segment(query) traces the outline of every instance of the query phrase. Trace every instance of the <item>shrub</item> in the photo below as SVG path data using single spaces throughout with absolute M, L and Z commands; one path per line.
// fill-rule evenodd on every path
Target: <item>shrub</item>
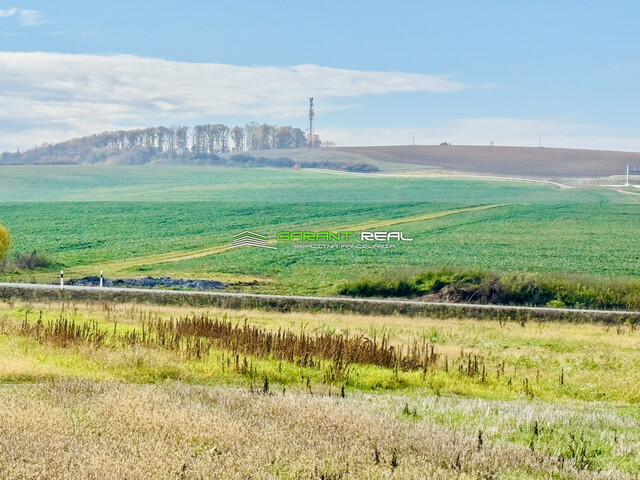
M 616 281 L 594 277 L 564 276 L 549 274 L 498 274 L 486 271 L 441 268 L 424 272 L 400 275 L 386 275 L 381 278 L 367 278 L 346 284 L 339 290 L 340 294 L 363 297 L 416 297 L 429 295 L 429 299 L 443 301 L 503 305 L 518 305 L 605 309 L 620 309 L 635 310 L 640 308 L 640 282 L 636 280 Z
M 0 261 L 4 258 L 9 248 L 10 244 L 10 234 L 7 228 L 0 224 Z
M 566 304 L 560 300 L 551 300 L 551 301 L 547 303 L 547 306 L 551 308 L 566 308 Z
M 33 270 L 39 268 L 50 266 L 51 262 L 48 257 L 34 250 L 32 253 L 16 253 L 0 261 L 0 270 L 6 271 L 7 270 Z

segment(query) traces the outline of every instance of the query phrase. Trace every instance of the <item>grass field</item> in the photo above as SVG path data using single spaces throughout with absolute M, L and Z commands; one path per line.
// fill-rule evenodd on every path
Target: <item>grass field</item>
M 558 189 L 548 186 L 501 182 L 423 178 L 367 178 L 284 170 L 192 167 L 19 166 L 2 168 L 0 179 L 0 222 L 12 231 L 14 252 L 39 250 L 53 261 L 48 271 L 2 273 L 2 278 L 53 281 L 55 272 L 63 267 L 71 277 L 96 274 L 101 270 L 111 276 L 163 275 L 260 282 L 253 290 L 299 293 L 336 293 L 339 280 L 354 280 L 364 275 L 381 275 L 401 270 L 451 266 L 488 268 L 501 272 L 530 271 L 608 277 L 637 277 L 640 261 L 631 245 L 640 232 L 636 214 L 640 197 L 603 189 Z M 254 249 L 226 251 L 234 234 L 249 229 L 272 237 L 281 230 L 400 229 L 415 241 L 399 245 L 391 251 L 342 249 L 332 250 L 298 250 L 291 244 L 279 244 L 277 252 Z M 483 205 L 502 205 L 493 209 L 463 211 L 443 216 L 433 215 Z
M 1 303 L 0 364 L 2 433 L 0 437 L 0 465 L 4 476 L 15 477 L 28 470 L 50 478 L 64 478 L 69 467 L 76 478 L 90 477 L 99 467 L 109 476 L 119 476 L 126 465 L 132 478 L 172 478 L 186 469 L 185 478 L 204 476 L 279 478 L 387 478 L 424 478 L 425 472 L 438 478 L 632 478 L 640 467 L 639 371 L 640 332 L 632 327 L 583 324 L 420 319 L 403 317 L 207 310 L 118 304 L 27 304 Z M 215 342 L 210 350 L 194 350 L 194 338 L 206 343 L 207 329 L 184 331 L 177 342 L 151 326 L 176 319 L 209 318 L 275 333 L 284 331 L 316 337 L 385 339 L 397 349 L 406 349 L 418 338 L 436 349 L 428 368 L 384 367 L 319 353 L 280 359 L 277 347 L 266 356 L 257 349 L 252 334 L 230 347 Z M 145 329 L 148 341 L 127 342 Z M 87 461 L 67 463 L 82 451 Z

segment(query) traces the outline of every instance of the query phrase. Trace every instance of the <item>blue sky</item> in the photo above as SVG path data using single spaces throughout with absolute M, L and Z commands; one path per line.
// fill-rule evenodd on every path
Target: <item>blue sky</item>
M 408 144 L 415 133 L 417 143 L 431 144 L 446 140 L 456 144 L 537 145 L 540 134 L 544 146 L 640 151 L 640 121 L 636 106 L 640 103 L 639 3 L 635 2 L 573 1 L 552 2 L 402 1 L 183 1 L 179 2 L 121 1 L 97 2 L 37 1 L 0 1 L 0 152 L 110 129 L 169 124 L 223 123 L 242 124 L 251 121 L 306 127 L 307 96 L 316 97 L 316 126 L 321 138 L 343 145 Z

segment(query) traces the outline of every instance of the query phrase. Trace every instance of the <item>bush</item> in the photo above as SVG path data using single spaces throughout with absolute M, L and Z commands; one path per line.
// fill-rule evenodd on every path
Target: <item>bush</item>
M 30 253 L 16 253 L 0 261 L 0 270 L 4 271 L 11 270 L 33 270 L 39 268 L 50 266 L 51 262 L 47 256 L 37 252 L 36 250 Z
M 547 307 L 554 308 L 566 308 L 566 304 L 560 300 L 553 300 L 549 302 L 548 301 Z
M 4 259 L 5 255 L 9 248 L 10 244 L 10 234 L 7 228 L 0 224 L 0 260 Z

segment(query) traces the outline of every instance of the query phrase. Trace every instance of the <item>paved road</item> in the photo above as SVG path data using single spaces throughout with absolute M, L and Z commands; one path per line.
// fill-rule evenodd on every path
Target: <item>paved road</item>
M 309 172 L 328 173 L 355 176 L 384 177 L 411 178 L 438 178 L 461 179 L 471 179 L 518 182 L 544 184 L 555 186 L 564 189 L 571 189 L 575 188 L 574 186 L 552 181 L 546 180 L 522 177 L 515 177 L 475 174 L 451 174 L 429 173 L 413 173 L 409 172 L 405 173 L 387 173 L 383 172 L 379 173 L 350 172 L 346 171 L 315 168 L 305 168 L 304 171 Z
M 239 293 L 208 291 L 173 290 L 155 289 L 111 287 L 65 286 L 42 284 L 18 283 L 6 283 L 0 282 L 0 288 L 12 288 L 22 290 L 40 290 L 50 292 L 61 291 L 79 291 L 101 293 L 132 293 L 139 292 L 150 295 L 189 296 L 196 296 L 218 298 L 253 299 L 267 301 L 284 301 L 296 303 L 312 302 L 316 304 L 361 305 L 370 304 L 403 307 L 426 307 L 463 309 L 512 312 L 519 311 L 572 315 L 609 316 L 640 316 L 640 311 L 600 310 L 518 306 L 489 305 L 462 303 L 440 302 L 431 302 L 411 300 L 371 299 L 344 297 L 328 297 Z

